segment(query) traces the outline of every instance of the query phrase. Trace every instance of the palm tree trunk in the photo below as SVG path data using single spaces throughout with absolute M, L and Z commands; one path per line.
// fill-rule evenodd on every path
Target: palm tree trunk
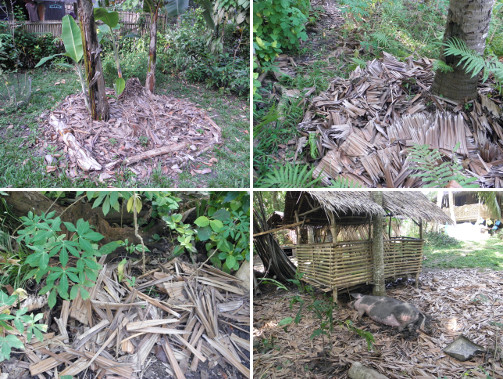
M 102 66 L 100 56 L 101 49 L 97 37 L 93 10 L 93 6 L 91 0 L 78 0 L 78 12 L 81 31 L 84 55 L 84 63 L 86 74 L 86 78 L 88 85 L 89 104 L 93 120 L 109 120 L 109 106 L 106 95 L 105 88 L 105 84 Z
M 148 70 L 145 87 L 151 92 L 153 93 L 155 86 L 156 55 L 157 31 L 158 9 L 160 8 L 157 6 L 154 13 L 151 13 L 150 34 L 149 57 Z
M 488 32 L 494 0 L 450 0 L 446 28 L 444 36 L 444 42 L 454 37 L 464 41 L 469 49 L 473 50 L 482 55 L 485 48 L 485 42 Z M 437 71 L 432 87 L 432 93 L 437 94 L 456 101 L 461 101 L 475 98 L 477 94 L 478 75 L 472 78 L 462 67 L 458 65 L 461 57 L 455 56 L 449 56 L 445 57 L 442 51 L 441 59 L 447 64 L 452 67 L 454 71 L 450 72 L 445 72 Z

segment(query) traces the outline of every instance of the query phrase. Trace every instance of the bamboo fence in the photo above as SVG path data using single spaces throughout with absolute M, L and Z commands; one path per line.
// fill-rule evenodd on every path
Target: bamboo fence
M 119 11 L 120 34 L 125 34 L 130 32 L 134 32 L 143 35 L 150 30 L 150 16 L 146 13 L 129 12 Z M 34 34 L 45 34 L 50 33 L 55 37 L 61 36 L 62 29 L 61 25 L 61 21 L 41 21 L 37 22 L 21 21 L 16 21 L 16 25 L 21 29 Z M 167 24 L 167 19 L 166 15 L 158 15 L 158 30 L 164 30 Z
M 313 284 L 333 289 L 346 288 L 356 285 L 372 283 L 373 274 L 372 242 L 368 240 L 348 241 L 333 243 L 311 244 L 296 245 L 299 272 L 304 273 L 303 279 Z M 417 275 L 421 272 L 423 240 L 404 237 L 396 237 L 384 241 L 385 278 L 390 278 L 405 275 Z

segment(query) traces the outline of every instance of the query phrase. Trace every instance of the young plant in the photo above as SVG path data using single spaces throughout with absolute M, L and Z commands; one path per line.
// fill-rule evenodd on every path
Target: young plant
M 82 87 L 82 91 L 87 109 L 91 112 L 82 69 L 80 62 L 83 56 L 83 50 L 81 32 L 79 27 L 70 15 L 67 15 L 62 18 L 62 38 L 66 53 L 55 54 L 41 59 L 34 68 L 36 68 L 48 61 L 58 56 L 67 56 L 75 63 L 72 65 L 62 62 L 54 63 L 57 65 L 63 67 L 74 69 L 77 74 Z
M 217 267 L 221 267 L 224 271 L 229 272 L 239 269 L 240 265 L 243 260 L 249 260 L 249 194 L 245 192 L 228 192 L 226 193 L 217 193 L 212 196 L 208 202 L 202 202 L 199 212 L 204 214 L 195 220 L 197 237 L 200 241 L 205 242 L 205 247 L 211 262 Z
M 24 307 L 16 311 L 15 315 L 11 315 L 9 309 L 17 303 L 18 299 L 18 295 L 13 295 L 9 296 L 0 290 L 0 308 L 5 310 L 0 315 L 0 332 L 3 330 L 12 330 L 13 326 L 17 329 L 19 333 L 24 334 L 26 329 L 26 340 L 30 341 L 33 335 L 40 341 L 43 341 L 43 335 L 42 333 L 47 331 L 47 325 L 37 323 L 43 316 L 42 312 L 36 315 L 31 314 L 27 315 L 28 308 Z M 12 334 L 8 334 L 6 337 L 0 336 L 0 362 L 10 359 L 10 355 L 12 348 L 20 349 L 24 349 L 23 342 L 16 336 Z
M 88 222 L 80 219 L 75 223 L 63 222 L 71 237 L 67 240 L 67 235 L 61 231 L 61 217 L 54 217 L 55 211 L 47 214 L 35 215 L 30 211 L 27 216 L 20 217 L 24 227 L 18 231 L 19 236 L 16 242 L 21 243 L 35 252 L 28 256 L 25 262 L 33 268 L 26 276 L 27 278 L 34 277 L 38 284 L 45 278 L 45 286 L 40 290 L 39 294 L 49 293 L 48 303 L 51 308 L 56 304 L 57 295 L 64 299 L 75 299 L 79 291 L 83 299 L 89 298 L 89 293 L 87 289 L 93 286 L 101 267 L 95 259 L 113 251 L 120 245 L 116 242 L 112 242 L 100 247 L 96 244 L 105 237 L 93 230 Z M 75 261 L 75 265 L 71 264 Z
M 453 180 L 459 183 L 462 187 L 473 188 L 479 188 L 474 182 L 477 178 L 467 178 L 461 174 L 463 168 L 459 162 L 449 161 L 444 162 L 439 151 L 435 149 L 430 149 L 429 145 L 415 145 L 411 148 L 409 157 L 414 167 L 418 172 L 410 176 L 421 178 L 425 187 L 430 187 L 441 188 L 445 187 Z M 459 148 L 459 141 L 454 148 L 453 153 Z
M 100 20 L 104 22 L 104 24 L 97 26 L 101 33 L 98 36 L 98 41 L 100 42 L 104 35 L 109 35 L 111 39 L 113 47 L 117 70 L 118 76 L 115 80 L 114 86 L 117 97 L 122 93 L 125 87 L 125 81 L 122 76 L 118 51 L 118 46 L 115 35 L 114 30 L 119 29 L 119 17 L 118 12 L 114 11 L 109 12 L 106 8 L 94 8 L 94 16 L 96 20 Z

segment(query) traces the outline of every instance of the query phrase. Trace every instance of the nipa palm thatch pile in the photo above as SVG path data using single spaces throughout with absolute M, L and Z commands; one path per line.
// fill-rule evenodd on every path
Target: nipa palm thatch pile
M 422 187 L 421 179 L 410 176 L 415 172 L 415 166 L 408 157 L 410 148 L 414 145 L 426 145 L 439 150 L 445 161 L 453 160 L 462 163 L 464 176 L 477 178 L 479 184 L 484 187 L 501 187 L 503 171 L 503 123 L 502 98 L 487 84 L 482 84 L 477 98 L 466 107 L 433 95 L 429 91 L 433 78 L 432 62 L 426 58 L 401 62 L 385 51 L 383 59 L 370 61 L 365 68 L 356 68 L 348 79 L 336 78 L 332 81 L 328 90 L 313 99 L 298 128 L 302 134 L 317 133 L 318 159 L 314 176 L 322 175 L 324 185 L 330 185 L 335 178 L 344 177 L 364 187 Z M 458 141 L 460 145 L 456 153 L 452 152 Z
M 27 343 L 20 360 L 3 363 L 3 369 L 14 375 L 14 366 L 18 377 L 25 375 L 27 368 L 31 376 L 41 378 L 65 376 L 86 377 L 88 371 L 93 378 L 141 378 L 152 364 L 157 365 L 161 377 L 185 378 L 215 372 L 235 378 L 249 378 L 249 322 L 250 312 L 248 292 L 241 285 L 241 280 L 205 264 L 197 266 L 175 259 L 139 277 L 133 286 L 126 267 L 125 281 L 118 282 L 117 264 L 104 265 L 87 301 L 79 297 L 72 301 L 64 301 L 58 314 L 48 312 L 43 322 L 49 325 L 49 331 L 42 342 L 34 339 Z
M 254 372 L 256 377 L 295 378 L 348 378 L 348 370 L 353 362 L 359 362 L 378 371 L 391 379 L 414 378 L 460 378 L 467 374 L 471 377 L 482 378 L 491 377 L 497 379 L 503 378 L 503 330 L 500 323 L 503 318 L 503 271 L 468 269 L 456 269 L 423 273 L 420 278 L 421 284 L 420 289 L 402 285 L 388 290 L 387 295 L 413 304 L 435 320 L 432 336 L 421 333 L 414 337 L 405 336 L 388 327 L 377 324 L 368 318 L 357 320 L 357 312 L 344 305 L 334 309 L 334 330 L 330 340 L 327 335 L 310 338 L 313 331 L 320 327 L 320 321 L 307 306 L 315 300 L 305 294 L 298 295 L 307 303 L 303 308 L 301 321 L 298 325 L 292 324 L 286 329 L 277 323 L 287 317 L 295 317 L 299 305 L 290 306 L 290 298 L 298 294 L 275 291 L 254 299 Z M 463 362 L 444 354 L 443 349 L 462 334 L 472 341 L 484 347 L 485 352 Z M 352 320 L 356 327 L 372 333 L 375 339 L 374 348 L 369 351 L 365 340 L 336 321 Z
M 44 121 L 46 139 L 50 145 L 56 145 L 59 151 L 64 151 L 69 162 L 62 162 L 61 167 L 55 166 L 56 158 L 50 155 L 46 155 L 47 171 L 51 172 L 64 167 L 68 176 L 75 177 L 97 171 L 101 181 L 115 177 L 115 171 L 120 165 L 127 166 L 140 178 L 149 177 L 154 168 L 160 167 L 164 176 L 174 176 L 186 169 L 188 164 L 220 142 L 221 130 L 211 119 L 206 112 L 187 100 L 178 99 L 164 95 L 156 95 L 149 92 L 142 86 L 137 78 L 130 78 L 124 91 L 116 100 L 114 90 L 107 90 L 108 100 L 110 108 L 110 119 L 106 121 L 92 121 L 81 93 L 68 96 Z M 211 172 L 210 168 L 203 172 L 193 171 L 193 174 Z

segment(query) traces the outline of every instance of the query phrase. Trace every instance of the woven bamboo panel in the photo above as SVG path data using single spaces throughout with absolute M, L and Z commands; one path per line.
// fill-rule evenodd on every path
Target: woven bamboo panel
M 135 31 L 142 35 L 149 31 L 150 27 L 150 18 L 149 14 L 143 14 L 132 12 L 125 12 L 119 11 L 120 33 Z M 42 21 L 38 22 L 17 22 L 17 25 L 21 24 L 22 29 L 28 32 L 36 34 L 43 34 L 50 33 L 54 36 L 57 37 L 61 36 L 62 30 L 61 21 Z M 166 15 L 158 15 L 158 30 L 162 30 L 165 28 L 167 21 Z
M 367 240 L 347 241 L 337 243 L 311 244 L 297 245 L 296 249 L 297 255 L 299 272 L 304 273 L 303 280 L 331 288 L 345 288 L 360 284 L 371 283 L 373 274 L 372 242 Z M 409 274 L 415 274 L 421 272 L 423 240 L 400 237 L 384 241 L 385 278 L 389 278 Z

